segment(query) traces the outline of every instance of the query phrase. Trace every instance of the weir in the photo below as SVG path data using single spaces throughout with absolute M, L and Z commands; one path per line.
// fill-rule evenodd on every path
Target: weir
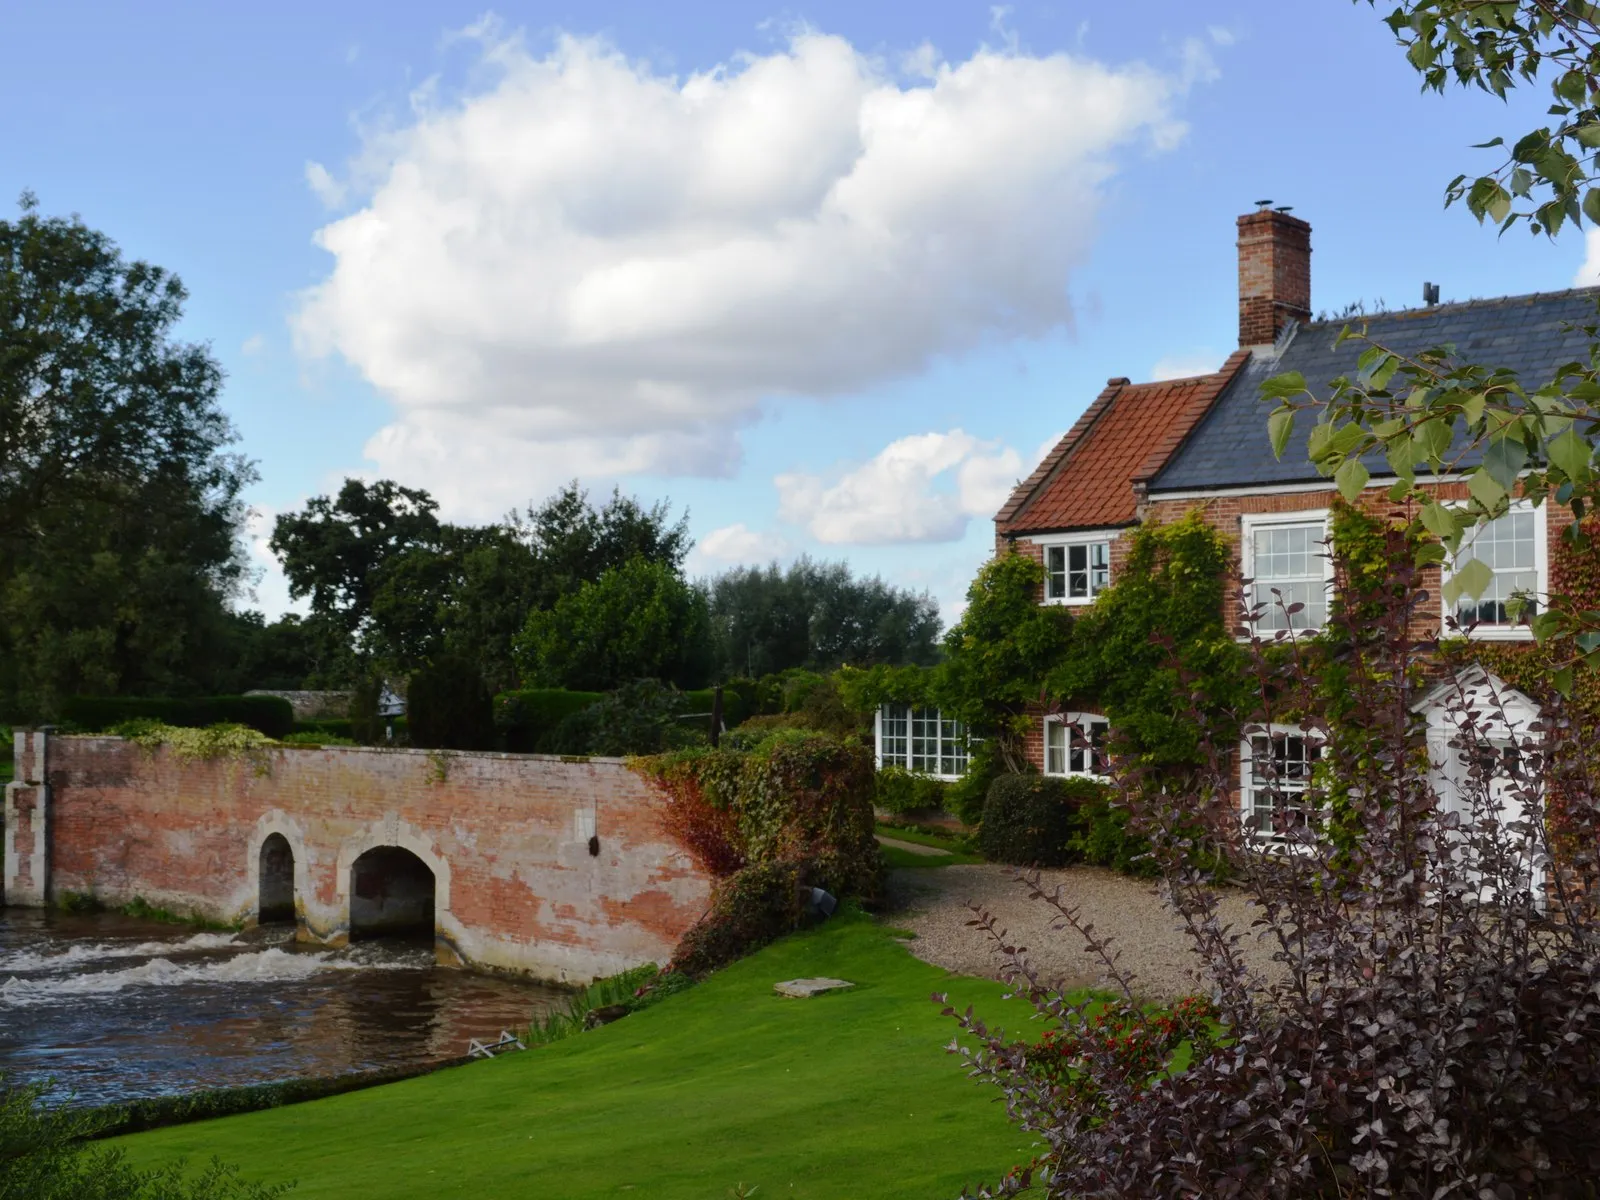
M 138 898 L 170 910 L 243 925 L 293 921 L 298 940 L 331 946 L 396 932 L 432 938 L 440 961 L 564 982 L 583 982 L 647 962 L 663 962 L 708 905 L 711 881 L 658 826 L 652 788 L 621 760 L 353 747 L 271 747 L 259 758 L 189 759 L 104 736 L 57 736 L 43 729 L 16 732 L 16 777 L 5 797 L 3 903 L 41 908 L 74 891 L 116 905 Z

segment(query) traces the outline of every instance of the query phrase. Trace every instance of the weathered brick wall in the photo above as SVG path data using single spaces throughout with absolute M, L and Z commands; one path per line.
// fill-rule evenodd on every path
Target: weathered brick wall
M 438 944 L 472 965 L 530 973 L 551 980 L 582 981 L 647 961 L 663 962 L 708 904 L 710 881 L 655 825 L 652 788 L 619 760 L 564 761 L 554 757 L 355 748 L 280 748 L 269 751 L 259 769 L 242 759 L 184 762 L 165 749 L 152 754 L 113 737 L 51 738 L 48 772 L 52 828 L 51 883 L 55 896 L 72 889 L 118 904 L 139 896 L 153 904 L 229 920 L 254 918 L 259 898 L 260 847 L 271 833 L 283 834 L 294 853 L 295 904 L 303 938 L 336 944 L 348 937 L 352 864 L 365 851 L 384 844 L 411 850 L 433 871 Z M 600 855 L 590 856 L 590 832 L 598 836 Z

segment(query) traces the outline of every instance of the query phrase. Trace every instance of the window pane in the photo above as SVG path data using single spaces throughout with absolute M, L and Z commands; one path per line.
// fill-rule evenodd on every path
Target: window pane
M 1471 622 L 1493 626 L 1509 626 L 1513 624 L 1508 605 L 1514 596 L 1533 597 L 1537 590 L 1535 519 L 1534 513 L 1518 511 L 1495 519 L 1468 533 L 1455 560 L 1456 568 L 1473 559 L 1479 560 L 1493 572 L 1492 581 L 1478 598 L 1462 596 L 1458 602 L 1457 619 L 1464 624 Z M 1526 623 L 1535 611 L 1532 603 L 1526 603 L 1519 615 L 1520 622 Z
M 1065 774 L 1067 769 L 1067 726 L 1059 721 L 1046 722 L 1046 774 Z
M 1050 599 L 1060 599 L 1066 596 L 1066 583 L 1065 548 L 1058 546 L 1046 547 L 1046 596 Z
M 961 722 L 941 718 L 941 737 L 940 774 L 955 776 L 964 774 L 968 764 L 968 755 L 965 729 Z
M 1322 523 L 1315 522 L 1297 525 L 1267 526 L 1255 530 L 1253 536 L 1253 603 L 1261 611 L 1257 626 L 1264 631 L 1319 629 L 1325 623 L 1327 600 Z M 1293 614 L 1285 611 L 1297 604 L 1304 606 Z
M 903 705 L 887 704 L 882 707 L 880 757 L 884 764 L 905 767 L 907 760 L 908 709 Z
M 1068 568 L 1068 596 L 1075 598 L 1085 598 L 1089 596 L 1089 583 L 1088 548 L 1085 544 L 1066 547 Z
M 930 773 L 938 773 L 939 761 L 938 745 L 939 725 L 938 710 L 929 708 L 915 708 L 911 713 L 910 752 L 910 769 Z
M 1315 763 L 1320 756 L 1319 744 L 1302 733 L 1254 734 L 1248 744 L 1249 770 L 1246 803 L 1247 819 L 1252 828 L 1261 833 L 1280 833 L 1305 823 L 1310 809 L 1305 794 L 1309 788 Z
M 1089 545 L 1089 557 L 1090 593 L 1096 595 L 1109 585 L 1109 542 L 1097 542 Z

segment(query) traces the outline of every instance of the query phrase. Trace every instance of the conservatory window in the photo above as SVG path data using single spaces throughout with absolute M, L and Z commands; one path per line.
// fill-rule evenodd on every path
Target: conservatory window
M 1529 636 L 1528 624 L 1536 611 L 1537 597 L 1547 589 L 1543 510 L 1519 501 L 1505 514 L 1466 532 L 1450 566 L 1456 571 L 1472 559 L 1482 562 L 1492 572 L 1492 580 L 1479 597 L 1459 596 L 1454 617 L 1463 630 L 1472 625 L 1471 636 L 1490 638 L 1518 638 Z M 1513 617 L 1513 597 L 1526 599 Z
M 1332 574 L 1332 563 L 1326 547 L 1326 513 L 1320 512 L 1267 517 L 1248 514 L 1243 520 L 1243 571 L 1252 581 L 1251 605 L 1259 611 L 1254 627 L 1263 634 L 1278 631 L 1315 632 L 1325 624 Z M 1304 606 L 1292 613 L 1285 610 L 1297 604 Z
M 1105 717 L 1093 714 L 1070 713 L 1045 719 L 1045 771 L 1047 775 L 1099 778 L 1106 774 L 1105 743 L 1110 725 Z
M 968 737 L 963 723 L 943 717 L 937 708 L 885 703 L 879 710 L 876 733 L 878 766 L 896 766 L 919 773 L 948 778 L 959 777 L 966 772 L 969 761 Z
M 1249 736 L 1241 745 L 1241 790 L 1243 815 L 1249 830 L 1267 836 L 1281 836 L 1305 825 L 1314 805 L 1310 795 L 1315 765 L 1322 755 L 1322 741 L 1298 726 L 1276 724 Z
M 1044 557 L 1046 572 L 1045 598 L 1049 603 L 1087 604 L 1110 584 L 1110 542 L 1107 538 L 1044 546 Z

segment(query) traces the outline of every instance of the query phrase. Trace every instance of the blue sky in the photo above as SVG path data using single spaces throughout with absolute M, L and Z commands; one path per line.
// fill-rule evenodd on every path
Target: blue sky
M 456 519 L 488 519 L 576 475 L 596 492 L 622 488 L 690 510 L 696 572 L 809 551 L 935 594 L 950 616 L 992 540 L 987 515 L 1113 374 L 1145 378 L 1217 365 L 1236 341 L 1234 217 L 1269 197 L 1313 223 L 1313 304 L 1417 303 L 1425 278 L 1451 299 L 1566 288 L 1584 267 L 1583 240 L 1498 239 L 1440 201 L 1446 180 L 1487 160 L 1469 144 L 1536 125 L 1544 105 L 1532 94 L 1508 107 L 1481 95 L 1424 96 L 1371 7 L 1342 0 L 972 4 L 550 4 L 132 5 L 59 2 L 0 13 L 0 196 L 33 189 L 46 213 L 77 213 L 134 255 L 176 270 L 191 292 L 183 336 L 209 343 L 229 374 L 223 401 L 262 477 L 250 496 L 262 522 L 357 473 L 431 489 Z M 268 569 L 257 602 L 272 613 L 287 602 L 281 579 Z

